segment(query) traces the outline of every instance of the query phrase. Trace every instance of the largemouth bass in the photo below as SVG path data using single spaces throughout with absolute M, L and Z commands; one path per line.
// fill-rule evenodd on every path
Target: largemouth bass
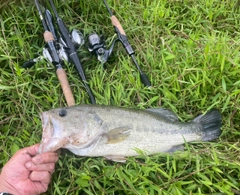
M 59 108 L 50 110 L 41 114 L 43 130 L 42 139 L 39 150 L 39 153 L 58 150 L 60 148 L 65 148 L 77 155 L 93 157 L 102 156 L 115 161 L 124 161 L 125 157 L 138 155 L 137 149 L 144 151 L 148 154 L 152 154 L 164 152 L 172 152 L 181 148 L 185 142 L 202 141 L 211 141 L 219 137 L 221 133 L 221 116 L 218 110 L 211 110 L 204 115 L 200 115 L 190 122 L 184 123 L 180 122 L 175 114 L 168 110 L 161 108 L 155 108 L 143 110 L 101 105 L 81 105 L 64 108 Z

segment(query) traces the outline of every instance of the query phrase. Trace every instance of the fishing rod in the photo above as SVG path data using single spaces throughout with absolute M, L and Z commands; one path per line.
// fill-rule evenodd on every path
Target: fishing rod
M 76 49 L 73 43 L 69 34 L 69 32 L 64 23 L 62 19 L 60 18 L 55 6 L 52 0 L 49 0 L 50 4 L 56 18 L 58 26 L 61 36 L 63 40 L 66 45 L 66 50 L 71 61 L 75 66 L 77 70 L 77 71 L 80 76 L 82 80 L 86 90 L 90 98 L 90 100 L 92 104 L 96 104 L 95 98 L 89 86 L 88 85 L 85 74 L 83 69 L 79 58 L 77 54 Z
M 59 37 L 54 26 L 53 22 L 53 18 L 51 12 L 47 9 L 45 8 L 44 16 L 45 22 L 49 30 L 52 34 L 54 38 L 55 45 L 57 49 L 57 52 L 61 61 L 68 62 L 69 62 L 69 58 L 65 48 L 66 48 L 66 45 L 61 37 Z M 52 63 L 53 60 L 52 59 L 51 55 L 48 50 L 47 46 L 44 46 L 43 49 L 42 55 L 36 58 L 24 62 L 23 67 L 26 68 L 30 68 L 36 64 L 38 62 L 44 59 Z M 71 39 L 73 43 L 76 48 L 77 49 L 84 44 L 84 39 L 83 35 L 79 30 L 73 29 L 71 33 Z
M 47 46 L 45 49 L 46 55 L 50 59 L 51 63 L 55 66 L 56 70 L 56 73 L 59 81 L 65 98 L 68 106 L 72 106 L 75 105 L 75 101 L 73 96 L 71 88 L 70 88 L 66 73 L 62 66 L 62 62 L 59 56 L 55 45 L 53 33 L 48 29 L 48 25 L 43 16 L 43 14 L 38 1 L 39 0 L 35 0 L 35 4 L 37 8 L 39 15 L 40 19 L 41 19 L 44 30 L 44 34 L 43 34 L 45 42 L 46 42 Z M 32 60 L 32 64 L 33 63 L 37 61 Z
M 135 53 L 128 40 L 125 32 L 119 21 L 115 15 L 114 15 L 106 1 L 107 0 L 103 0 L 104 3 L 109 13 L 111 18 L 112 24 L 113 25 L 119 41 L 121 42 L 129 56 L 132 58 L 133 62 L 136 66 L 140 74 L 140 77 L 142 82 L 145 86 L 150 87 L 151 85 L 151 84 L 147 76 L 141 69 L 135 57 Z

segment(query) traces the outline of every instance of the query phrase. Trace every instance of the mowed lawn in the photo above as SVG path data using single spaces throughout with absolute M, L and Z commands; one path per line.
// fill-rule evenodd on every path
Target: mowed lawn
M 55 0 L 54 2 L 61 17 L 69 30 L 76 29 L 80 30 L 85 36 L 85 44 L 78 51 L 88 82 L 96 98 L 97 104 L 114 105 L 144 109 L 162 107 L 169 109 L 176 113 L 182 122 L 190 121 L 196 116 L 214 108 L 218 109 L 222 115 L 222 133 L 219 139 L 212 142 L 202 142 L 186 144 L 184 151 L 171 154 L 161 154 L 150 156 L 141 155 L 137 158 L 131 157 L 124 163 L 111 162 L 103 158 L 89 158 L 76 156 L 66 150 L 62 150 L 47 194 L 86 194 L 90 195 L 101 194 L 115 194 L 119 195 L 130 194 L 198 195 L 202 194 L 221 195 L 240 195 L 240 50 L 240 2 L 235 0 L 108 0 L 109 5 L 121 23 L 135 52 L 136 57 L 142 70 L 147 74 L 152 84 L 151 88 L 144 87 L 140 80 L 139 73 L 121 44 L 116 42 L 112 55 L 104 66 L 96 57 L 89 52 L 87 39 L 88 35 L 94 32 L 104 35 L 106 47 L 109 48 L 116 35 L 106 8 L 102 0 Z M 24 62 L 42 55 L 42 49 L 45 44 L 43 38 L 43 27 L 33 0 L 7 0 L 0 2 L 0 157 L 1 168 L 18 149 L 27 146 L 40 142 L 42 133 L 42 126 L 39 114 L 52 108 L 62 107 L 67 105 L 55 72 L 55 67 L 44 59 L 28 69 L 21 68 Z M 88 95 L 80 78 L 72 64 L 65 64 L 65 69 L 77 104 L 90 104 Z M 39 1 L 50 9 L 48 0 Z

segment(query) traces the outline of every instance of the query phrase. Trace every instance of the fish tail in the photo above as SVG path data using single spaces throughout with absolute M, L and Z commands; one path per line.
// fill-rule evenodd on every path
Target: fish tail
M 209 110 L 206 114 L 196 117 L 193 121 L 201 124 L 203 131 L 204 132 L 202 137 L 202 141 L 211 141 L 218 138 L 221 134 L 221 130 L 222 122 L 221 115 L 219 111 L 215 109 Z

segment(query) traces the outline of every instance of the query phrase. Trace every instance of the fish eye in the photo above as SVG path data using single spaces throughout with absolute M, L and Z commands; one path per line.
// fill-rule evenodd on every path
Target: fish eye
M 63 117 L 67 115 L 67 110 L 65 109 L 61 109 L 59 112 L 59 116 Z

